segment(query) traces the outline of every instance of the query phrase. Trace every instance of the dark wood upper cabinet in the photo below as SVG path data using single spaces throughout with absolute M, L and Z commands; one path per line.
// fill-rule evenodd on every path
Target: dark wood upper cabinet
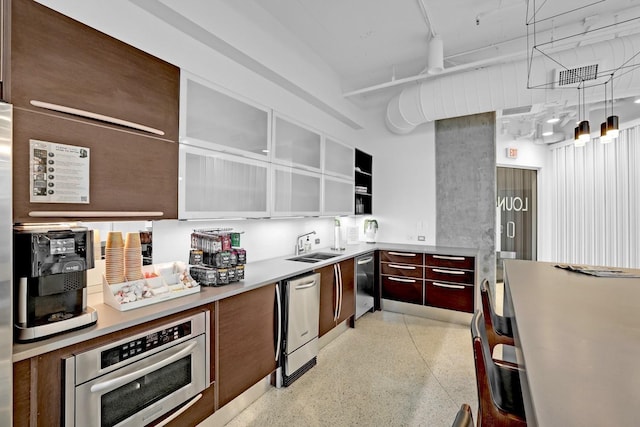
M 5 3 L 7 35 L 3 42 L 4 55 L 3 98 L 14 106 L 14 141 L 13 145 L 14 187 L 14 222 L 47 222 L 69 220 L 175 219 L 178 215 L 178 141 L 180 72 L 179 68 L 37 3 L 31 0 L 10 0 Z M 38 140 L 90 149 L 89 180 L 90 189 L 89 203 L 32 203 L 30 185 L 31 173 L 29 160 L 30 140 Z M 152 128 L 152 131 L 137 128 L 131 124 Z M 44 109 L 40 103 L 54 104 Z
M 165 133 L 160 137 L 173 141 L 178 141 L 179 99 L 179 68 L 37 3 L 31 0 L 12 0 L 9 4 L 9 21 L 10 35 L 5 46 L 9 64 L 5 67 L 4 98 L 16 107 L 47 111 L 33 106 L 30 101 L 36 100 L 78 109 L 140 124 L 160 130 Z
M 97 211 L 103 213 L 99 220 L 122 220 L 122 217 L 110 217 L 108 212 L 149 212 L 162 212 L 162 216 L 155 216 L 150 219 L 177 218 L 178 149 L 176 143 L 74 120 L 66 119 L 26 110 L 14 109 L 13 159 L 14 169 L 13 178 L 13 217 L 15 223 L 61 221 L 84 218 L 81 213 L 88 211 Z M 30 184 L 29 145 L 30 139 L 61 143 L 90 148 L 90 204 L 58 203 L 30 203 Z M 62 213 L 72 211 L 81 214 L 76 218 L 56 216 L 58 211 Z M 44 211 L 51 212 L 50 216 L 42 218 L 33 215 Z

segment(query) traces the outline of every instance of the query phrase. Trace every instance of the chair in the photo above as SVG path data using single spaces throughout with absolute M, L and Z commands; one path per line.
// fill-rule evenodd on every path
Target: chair
M 482 310 L 484 316 L 485 328 L 487 332 L 488 340 L 489 345 L 492 351 L 497 344 L 501 344 L 514 346 L 513 330 L 510 317 L 498 315 L 493 306 L 495 300 L 487 279 L 483 279 L 480 289 L 481 295 Z
M 460 409 L 457 413 L 456 417 L 451 427 L 475 427 L 472 412 L 470 407 L 467 403 L 462 404 Z
M 526 426 L 526 423 L 520 378 L 520 368 L 494 361 L 491 356 L 484 320 L 482 312 L 477 311 L 474 315 L 471 325 L 471 331 L 474 354 L 479 405 L 478 410 L 478 426 Z

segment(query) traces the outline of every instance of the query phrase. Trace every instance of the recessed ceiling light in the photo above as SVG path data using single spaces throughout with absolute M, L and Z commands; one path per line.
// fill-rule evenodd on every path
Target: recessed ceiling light
M 547 120 L 547 123 L 552 123 L 550 124 L 556 123 L 560 121 L 560 118 L 559 118 L 555 116 Z
M 639 104 L 640 104 L 640 98 L 638 98 L 634 100 L 634 103 Z

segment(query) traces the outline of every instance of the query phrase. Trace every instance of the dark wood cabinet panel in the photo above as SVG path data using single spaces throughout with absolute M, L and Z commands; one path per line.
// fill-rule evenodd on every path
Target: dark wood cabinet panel
M 381 251 L 380 258 L 380 262 L 388 262 L 405 264 L 424 265 L 424 255 L 421 253 L 406 252 L 396 251 Z
M 425 283 L 425 294 L 426 304 L 430 306 L 473 313 L 474 309 L 474 287 L 457 284 L 445 283 L 426 280 Z
M 179 103 L 179 68 L 37 3 L 31 0 L 12 0 L 10 4 L 10 36 L 8 50 L 10 54 L 10 62 L 4 84 L 5 99 L 17 107 L 36 109 L 30 102 L 36 100 L 66 106 L 133 122 L 164 131 L 163 138 L 176 142 L 178 138 Z
M 423 277 L 423 265 L 418 265 L 395 263 L 385 263 L 387 262 L 381 264 L 381 270 L 383 275 L 397 276 L 402 277 L 409 277 L 413 278 L 422 279 Z
M 321 277 L 320 297 L 319 320 L 319 336 L 321 337 L 336 326 L 335 317 L 336 302 L 335 300 L 336 290 L 334 268 L 332 264 L 315 270 L 315 272 L 320 273 Z
M 337 294 L 340 288 L 336 284 L 336 280 L 334 264 L 314 270 L 321 274 L 319 334 L 320 338 L 340 323 L 349 318 L 355 316 L 355 276 L 354 259 L 350 259 L 339 262 L 342 278 L 342 295 Z M 342 297 L 342 306 L 338 318 L 335 318 L 337 305 Z
M 475 272 L 474 271 L 449 268 L 434 267 L 428 266 L 425 269 L 425 277 L 432 280 L 462 283 L 472 285 L 474 281 Z
M 342 276 L 342 303 L 340 313 L 337 320 L 337 324 L 355 315 L 355 274 L 354 259 L 346 260 L 339 263 Z
M 31 383 L 32 379 L 31 372 L 31 359 L 26 359 L 13 364 L 13 427 L 26 427 L 30 426 L 30 417 L 31 413 L 30 402 Z
M 445 267 L 462 269 L 471 270 L 475 269 L 475 257 L 454 256 L 450 255 L 432 254 L 426 254 L 426 265 L 433 266 Z
M 218 301 L 218 347 L 217 376 L 218 398 L 217 409 L 223 406 L 271 373 L 276 369 L 275 353 L 276 349 L 275 336 L 275 284 L 266 286 Z
M 177 219 L 178 165 L 178 144 L 129 132 L 124 132 L 84 122 L 56 117 L 49 115 L 16 108 L 14 114 L 13 169 L 14 222 L 39 222 L 64 221 L 70 218 L 54 217 L 40 219 L 31 217 L 28 212 L 37 211 L 156 211 L 164 214 L 150 219 Z M 48 203 L 30 203 L 30 183 L 29 144 L 31 139 L 90 148 L 90 204 Z M 119 220 L 124 218 L 105 215 L 101 220 Z
M 416 304 L 423 304 L 423 280 L 419 279 L 402 278 L 383 276 L 381 285 L 382 291 L 382 298 Z

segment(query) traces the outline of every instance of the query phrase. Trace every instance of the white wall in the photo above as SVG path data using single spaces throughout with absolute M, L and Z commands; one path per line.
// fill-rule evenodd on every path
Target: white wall
M 381 120 L 367 130 L 369 134 L 367 140 L 373 156 L 373 204 L 374 216 L 379 222 L 378 241 L 435 245 L 436 223 L 435 151 L 435 123 L 431 122 L 419 126 L 413 133 L 403 136 L 393 135 L 385 129 L 381 115 Z M 417 240 L 419 235 L 426 237 L 424 242 Z

